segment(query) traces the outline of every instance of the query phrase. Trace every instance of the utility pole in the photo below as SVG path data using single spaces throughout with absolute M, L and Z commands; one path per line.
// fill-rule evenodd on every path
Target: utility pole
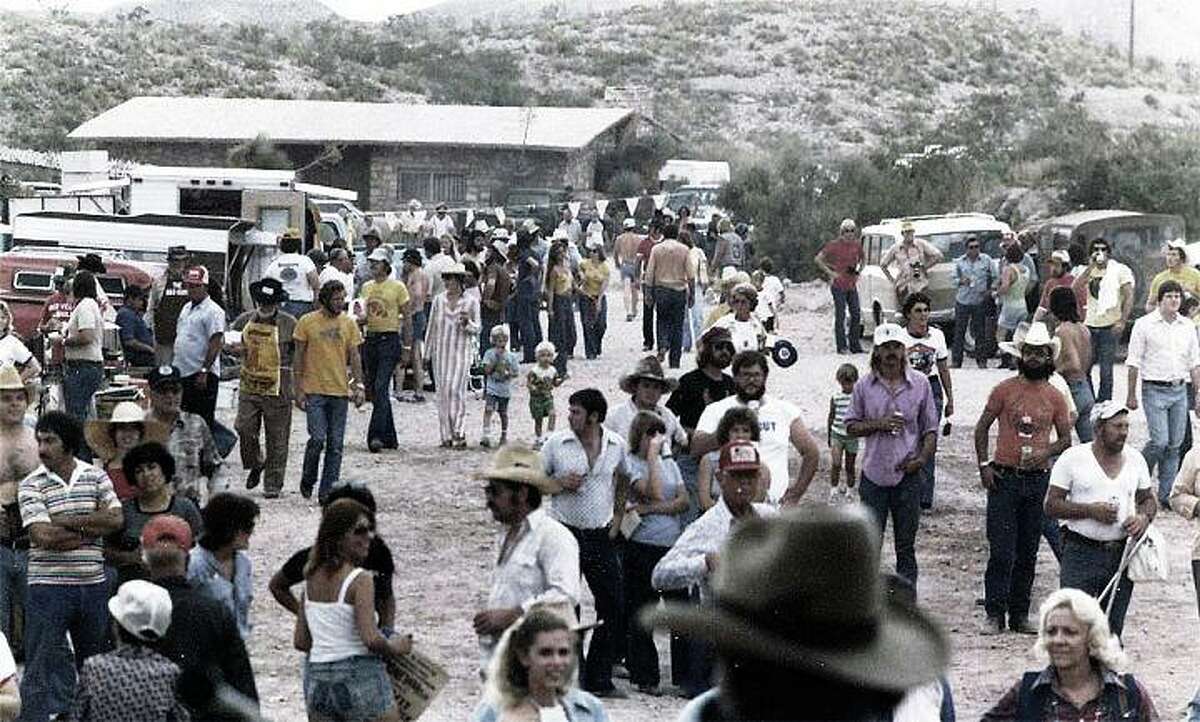
M 1130 69 L 1133 69 L 1135 64 L 1134 55 L 1135 14 L 1135 6 L 1136 0 L 1130 0 L 1129 19 L 1129 31 L 1128 60 Z

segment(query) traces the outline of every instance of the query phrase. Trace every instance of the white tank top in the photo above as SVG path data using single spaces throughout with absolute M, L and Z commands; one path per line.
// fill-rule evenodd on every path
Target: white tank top
M 316 602 L 305 599 L 304 611 L 312 639 L 312 645 L 309 655 L 309 663 L 320 663 L 337 661 L 356 656 L 367 656 L 371 654 L 360 637 L 355 622 L 354 607 L 345 602 L 345 596 L 351 584 L 364 569 L 356 567 L 347 575 L 340 588 L 336 602 Z

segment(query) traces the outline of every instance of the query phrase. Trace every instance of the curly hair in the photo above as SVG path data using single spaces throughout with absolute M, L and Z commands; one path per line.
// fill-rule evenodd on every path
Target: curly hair
M 511 709 L 523 702 L 529 695 L 528 669 L 520 662 L 520 655 L 529 653 L 539 633 L 562 630 L 571 631 L 570 626 L 565 619 L 551 611 L 535 607 L 502 634 L 493 655 L 488 671 L 486 697 L 501 709 Z M 573 679 L 578 660 L 573 654 L 573 667 L 566 676 Z
M 248 497 L 230 492 L 222 492 L 213 496 L 201 512 L 204 528 L 204 532 L 197 544 L 210 551 L 214 551 L 233 542 L 238 532 L 251 531 L 260 512 L 258 504 Z
M 1046 634 L 1047 618 L 1052 611 L 1062 608 L 1068 609 L 1087 630 L 1088 650 L 1089 657 L 1108 669 L 1118 673 L 1123 672 L 1127 664 L 1127 658 L 1116 636 L 1111 634 L 1106 615 L 1097 600 L 1081 590 L 1070 588 L 1063 588 L 1056 591 L 1044 600 L 1039 609 L 1038 638 L 1034 645 L 1034 652 L 1044 660 L 1048 660 Z
M 122 461 L 122 470 L 129 483 L 136 487 L 140 487 L 136 473 L 139 467 L 149 464 L 157 464 L 160 468 L 164 478 L 168 484 L 172 484 L 175 475 L 176 465 L 174 458 L 167 448 L 163 444 L 156 442 L 144 442 L 130 449 L 125 455 Z
M 751 441 L 760 441 L 761 432 L 756 412 L 748 407 L 736 406 L 726 411 L 719 422 L 716 433 L 718 441 L 722 446 L 729 442 L 731 430 L 735 426 L 746 426 L 751 429 Z

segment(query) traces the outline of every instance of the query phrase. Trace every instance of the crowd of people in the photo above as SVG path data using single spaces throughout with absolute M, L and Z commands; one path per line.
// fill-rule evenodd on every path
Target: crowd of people
M 298 491 L 322 506 L 316 539 L 272 573 L 268 590 L 294 619 L 306 707 L 311 719 L 399 719 L 386 661 L 412 653 L 413 635 L 397 629 L 393 557 L 377 526 L 374 495 L 341 478 L 349 404 L 372 406 L 365 447 L 375 455 L 400 447 L 392 401 L 421 404 L 431 372 L 442 449 L 467 447 L 466 406 L 474 391 L 484 410 L 480 446 L 499 447 L 477 474 L 496 532 L 485 605 L 472 613 L 483 693 L 473 720 L 606 720 L 603 699 L 667 691 L 654 629 L 669 629 L 670 685 L 691 699 L 679 719 L 955 719 L 947 636 L 916 600 L 921 512 L 933 507 L 939 435 L 949 429 L 963 344 L 932 326 L 923 274 L 942 253 L 909 229 L 882 261 L 900 297 L 901 322 L 875 326 L 867 368 L 843 362 L 832 380 L 826 431 L 832 460 L 828 503 L 804 503 L 823 451 L 784 388 L 768 387 L 772 365 L 763 340 L 777 328 L 784 290 L 767 258 L 748 274 L 751 245 L 726 219 L 716 222 L 711 254 L 693 240 L 687 218 L 655 217 L 642 237 L 630 218 L 611 242 L 564 211 L 548 240 L 535 227 L 458 230 L 440 207 L 440 236 L 394 249 L 369 227 L 358 259 L 338 246 L 313 259 L 293 231 L 280 235 L 280 255 L 249 289 L 255 307 L 228 322 L 205 270 L 177 248 L 149 294 L 128 294 L 121 334 L 129 356 L 147 361 L 148 404 L 120 403 L 103 419 L 80 396 L 104 370 L 92 357 L 106 312 L 91 271 L 81 267 L 69 278 L 71 308 L 47 305 L 43 323 L 68 378 L 67 411 L 31 414 L 37 361 L 0 342 L 11 363 L 0 364 L 0 504 L 0 633 L 0 719 L 192 719 L 249 719 L 257 715 L 258 693 L 247 653 L 256 576 L 248 551 L 263 504 L 285 492 L 292 406 L 304 412 L 307 434 Z M 986 714 L 985 719 L 1158 719 L 1150 691 L 1128 671 L 1120 640 L 1133 591 L 1128 554 L 1164 507 L 1192 519 L 1199 509 L 1200 450 L 1183 449 L 1200 373 L 1200 342 L 1184 297 L 1200 295 L 1200 281 L 1175 245 L 1130 336 L 1126 403 L 1111 399 L 1113 351 L 1132 310 L 1133 284 L 1102 238 L 1092 242 L 1084 269 L 1055 253 L 1039 307 L 1024 306 L 1033 255 L 1014 237 L 996 265 L 970 239 L 956 264 L 958 325 L 983 324 L 996 307 L 997 347 L 1017 373 L 992 387 L 973 433 L 981 486 L 987 491 L 983 634 L 1035 634 L 1049 666 L 1024 675 Z M 627 324 L 643 314 L 644 353 L 619 380 L 620 399 L 586 386 L 567 396 L 565 428 L 557 428 L 556 391 L 569 376 L 578 316 L 588 359 L 603 354 L 609 277 L 620 274 Z M 848 219 L 816 259 L 831 280 L 837 351 L 858 354 L 863 333 L 854 279 L 863 262 L 856 224 Z M 235 430 L 225 429 L 215 416 L 222 353 L 240 359 Z M 1059 587 L 1031 617 L 1037 553 L 1043 537 L 1059 562 Z M 528 388 L 533 444 L 510 441 L 509 401 L 522 377 Z M 1125 448 L 1131 416 L 1141 409 L 1151 435 L 1141 454 Z M 234 491 L 222 460 L 239 443 L 246 488 Z M 896 575 L 880 575 L 880 549 L 891 519 Z M 595 624 L 579 623 L 584 583 L 594 601 Z M 688 342 L 697 366 L 676 378 Z M 1200 541 L 1192 561 L 1200 606 Z M 977 361 L 986 361 L 983 332 L 975 334 Z M 26 667 L 17 682 L 9 645 Z

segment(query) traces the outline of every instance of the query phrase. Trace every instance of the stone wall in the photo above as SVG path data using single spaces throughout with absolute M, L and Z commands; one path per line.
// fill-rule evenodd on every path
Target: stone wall
M 61 173 L 59 169 L 0 161 L 0 176 L 7 176 L 16 181 L 29 181 L 60 182 Z

